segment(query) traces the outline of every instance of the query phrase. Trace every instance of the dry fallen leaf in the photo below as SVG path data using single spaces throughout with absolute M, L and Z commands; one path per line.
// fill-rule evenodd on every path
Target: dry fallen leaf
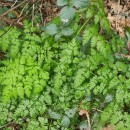
M 101 129 L 102 130 L 114 130 L 114 127 L 112 126 L 108 126 Z
M 89 115 L 88 111 L 83 109 L 80 109 L 79 112 L 80 117 L 81 116 L 85 115 L 87 119 L 88 123 L 88 130 L 91 130 L 91 127 Z
M 81 116 L 85 115 L 87 118 L 88 114 L 88 111 L 83 109 L 80 109 L 79 112 L 80 117 Z
M 105 6 L 105 10 L 107 15 L 107 17 L 110 23 L 111 27 L 116 33 L 120 35 L 120 37 L 124 37 L 125 35 L 125 31 L 124 33 L 125 29 L 123 29 L 127 26 L 129 26 L 130 28 L 130 2 L 128 0 L 120 1 L 116 0 L 118 1 L 112 0 L 107 0 L 107 2 L 104 2 Z

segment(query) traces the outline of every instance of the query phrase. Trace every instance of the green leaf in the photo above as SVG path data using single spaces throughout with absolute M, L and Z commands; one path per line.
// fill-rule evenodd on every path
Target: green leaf
M 58 28 L 57 28 L 56 24 L 51 24 L 47 26 L 46 25 L 45 32 L 49 35 L 54 35 L 58 32 Z
M 73 18 L 75 15 L 75 9 L 71 7 L 67 6 L 66 6 L 62 8 L 59 15 L 60 15 L 61 20 L 63 21 L 67 21 L 71 19 L 73 19 Z
M 88 130 L 88 123 L 85 119 L 85 121 L 82 121 L 79 126 L 80 130 Z
M 51 110 L 49 109 L 48 113 L 49 111 L 49 116 L 53 119 L 60 119 L 61 115 L 60 117 L 60 114 L 57 113 L 52 111 L 53 110 Z
M 46 122 L 47 124 L 47 119 L 43 117 L 38 117 L 38 121 L 42 124 L 40 125 L 45 125 Z
M 66 116 L 65 116 L 62 118 L 61 125 L 62 126 L 66 128 L 68 128 L 70 124 L 70 119 Z
M 50 95 L 45 95 L 45 102 L 49 105 L 53 104 L 52 103 L 52 100 Z
M 77 8 L 85 7 L 85 6 L 89 4 L 90 0 L 72 0 L 72 4 Z
M 89 8 L 86 14 L 86 18 L 89 18 L 93 16 L 94 12 L 91 10 Z
M 8 14 L 8 18 L 11 18 L 9 19 L 13 18 L 12 19 L 15 18 L 17 17 L 11 12 L 9 13 Z
M 92 100 L 92 96 L 91 93 L 87 93 L 85 96 L 86 101 L 88 101 L 88 102 Z
M 55 40 L 59 40 L 61 38 L 62 34 L 60 33 L 55 35 Z
M 8 9 L 8 8 L 4 6 L 5 7 L 0 7 L 0 15 L 10 9 Z
M 95 15 L 94 17 L 94 21 L 96 25 L 99 21 L 100 19 L 100 16 L 99 15 Z
M 67 4 L 67 0 L 57 0 L 57 5 L 59 6 L 63 6 Z
M 105 102 L 108 103 L 112 101 L 112 95 L 107 95 L 105 98 Z
M 70 118 L 73 118 L 77 110 L 77 108 L 72 108 L 74 109 L 70 109 L 64 113 Z
M 73 34 L 73 30 L 70 28 L 63 28 L 61 32 L 64 36 L 69 36 Z

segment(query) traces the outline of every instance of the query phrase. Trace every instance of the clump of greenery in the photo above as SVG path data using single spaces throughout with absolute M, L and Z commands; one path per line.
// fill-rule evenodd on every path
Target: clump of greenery
M 82 121 L 78 119 L 78 107 L 89 111 L 91 124 L 91 128 L 95 130 L 99 130 L 106 125 L 109 124 L 114 126 L 116 130 L 130 130 L 130 125 L 129 107 L 130 99 L 129 90 L 130 78 L 130 69 L 129 60 L 120 56 L 125 53 L 126 53 L 125 46 L 119 37 L 111 31 L 109 24 L 105 16 L 104 10 L 102 1 L 92 3 L 87 8 L 79 10 L 74 8 L 75 14 L 71 23 L 71 16 L 70 19 L 70 23 L 60 24 L 59 18 L 55 18 L 46 28 L 43 28 L 44 31 L 39 33 L 39 29 L 31 26 L 33 25 L 25 20 L 24 25 L 24 30 L 13 28 L 11 29 L 0 38 L 0 48 L 6 55 L 4 60 L 0 61 L 0 114 L 1 112 L 0 121 L 1 128 L 7 130 L 12 126 L 21 130 L 27 129 L 28 130 L 55 130 L 59 129 L 69 130 L 73 130 L 77 127 L 81 129 L 88 128 L 88 124 L 87 119 Z M 68 8 L 67 1 L 63 1 L 63 3 L 57 2 L 59 6 L 64 6 L 60 13 L 61 15 L 64 8 Z M 80 25 L 80 19 L 79 18 L 82 13 L 84 23 Z M 0 30 L 0 35 L 3 35 L 4 30 Z M 76 3 L 73 1 L 74 6 L 78 8 Z M 102 111 L 92 111 L 96 109 Z M 5 30 L 9 30 L 6 26 Z

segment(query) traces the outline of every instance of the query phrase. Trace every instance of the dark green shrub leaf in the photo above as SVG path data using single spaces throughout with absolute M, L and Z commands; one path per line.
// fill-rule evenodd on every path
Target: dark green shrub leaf
M 49 110 L 49 116 L 53 119 L 60 119 L 61 115 L 60 117 L 60 114 L 57 113 L 52 111 L 53 110 Z
M 70 118 L 73 118 L 77 110 L 77 108 L 72 108 L 74 109 L 70 109 L 64 113 Z
M 67 6 L 66 6 L 62 8 L 59 15 L 60 15 L 60 17 L 62 21 L 66 20 L 67 21 L 71 19 L 73 19 L 73 18 L 75 15 L 75 9 L 71 7 Z
M 79 126 L 80 130 L 88 130 L 88 124 L 87 120 L 83 121 L 82 121 Z
M 57 33 L 58 32 L 58 28 L 57 28 L 56 24 L 52 24 L 48 25 L 45 29 L 45 32 L 50 35 L 53 35 Z
M 66 116 L 65 116 L 62 118 L 61 125 L 62 126 L 66 128 L 68 128 L 70 124 L 70 119 Z
M 108 103 L 112 101 L 112 95 L 107 95 L 105 98 L 105 102 Z
M 61 32 L 64 36 L 69 36 L 73 34 L 73 30 L 70 28 L 63 28 Z
M 80 8 L 87 5 L 87 3 L 88 5 L 90 1 L 88 0 L 72 0 L 73 5 L 77 8 Z
M 59 40 L 61 38 L 62 34 L 60 33 L 55 35 L 55 40 Z
M 59 6 L 63 6 L 67 4 L 67 0 L 57 0 L 57 5 Z
M 87 94 L 88 95 L 85 95 L 86 102 L 87 101 L 91 101 L 92 100 L 92 96 Z

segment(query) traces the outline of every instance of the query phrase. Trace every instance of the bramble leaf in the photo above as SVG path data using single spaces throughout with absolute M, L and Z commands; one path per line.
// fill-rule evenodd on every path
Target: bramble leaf
M 67 21 L 74 18 L 75 14 L 75 9 L 71 7 L 67 6 L 66 6 L 62 8 L 59 15 L 62 21 L 63 20 L 67 20 Z
M 60 114 L 57 113 L 52 111 L 53 110 L 51 110 L 49 109 L 48 113 L 49 111 L 49 116 L 53 119 L 60 119 L 61 115 L 60 117 Z
M 56 24 L 51 24 L 47 26 L 46 25 L 45 31 L 47 34 L 52 35 L 56 34 L 58 32 L 58 28 L 57 28 Z
M 74 109 L 70 109 L 64 113 L 70 118 L 73 118 L 77 110 L 76 108 L 72 108 Z
M 64 36 L 69 36 L 73 34 L 73 30 L 70 28 L 63 28 L 61 32 Z
M 62 126 L 66 128 L 68 128 L 70 124 L 70 119 L 66 116 L 65 116 L 62 118 L 61 125 Z
M 72 0 L 72 4 L 77 8 L 86 7 L 84 6 L 89 5 L 90 1 L 91 0 Z
M 57 0 L 57 5 L 59 6 L 63 6 L 67 4 L 67 0 Z

